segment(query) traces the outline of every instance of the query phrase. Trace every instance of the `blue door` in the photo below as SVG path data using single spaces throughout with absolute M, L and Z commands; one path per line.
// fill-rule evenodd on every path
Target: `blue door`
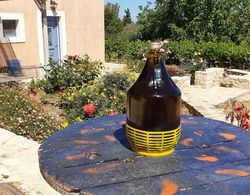
M 48 36 L 48 42 L 49 52 L 49 56 L 52 60 L 57 61 L 61 60 L 60 59 L 60 55 L 59 50 L 60 49 L 59 44 L 59 34 L 58 21 L 58 17 L 53 17 L 47 17 Z

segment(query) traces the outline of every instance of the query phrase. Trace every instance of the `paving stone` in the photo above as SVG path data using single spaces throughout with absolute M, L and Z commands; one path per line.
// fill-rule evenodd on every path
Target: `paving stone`
M 183 101 L 184 100 L 185 101 L 192 106 L 206 117 L 226 122 L 230 122 L 226 120 L 225 119 L 225 115 L 222 110 L 215 107 L 217 105 L 223 103 L 231 98 L 234 98 L 239 96 L 248 92 L 248 90 L 244 89 L 235 88 L 215 87 L 208 88 L 204 89 L 200 87 L 196 86 L 191 86 L 187 87 L 181 88 Z
M 42 177 L 40 173 L 38 162 L 38 149 L 40 145 L 36 142 L 25 138 L 21 136 L 18 136 L 11 132 L 0 128 L 0 146 L 1 144 L 0 151 L 0 182 L 10 182 L 19 188 L 23 192 L 28 195 L 35 195 L 39 194 L 46 195 L 55 195 L 60 194 L 50 187 Z M 8 192 L 4 191 L 4 195 Z

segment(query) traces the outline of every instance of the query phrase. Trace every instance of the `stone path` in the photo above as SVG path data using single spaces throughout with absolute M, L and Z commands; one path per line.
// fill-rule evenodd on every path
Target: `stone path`
M 246 93 L 245 93 L 238 98 L 236 98 L 240 101 L 249 101 L 250 103 L 250 90 Z
M 56 195 L 60 193 L 58 193 L 50 187 L 42 177 L 40 173 L 38 162 L 38 149 L 40 145 L 36 142 L 25 138 L 21 136 L 18 136 L 13 133 L 3 129 L 0 129 L 0 183 L 12 183 L 19 189 L 23 192 L 28 195 L 35 195 L 39 194 L 48 195 Z
M 223 103 L 231 98 L 234 98 L 242 95 L 248 92 L 248 90 L 244 89 L 236 88 L 214 87 L 210 88 L 206 88 L 206 89 L 194 86 L 189 86 L 181 89 L 182 93 L 182 97 L 185 101 L 191 105 L 197 110 L 200 112 L 206 117 L 222 121 L 229 122 L 225 120 L 225 115 L 221 109 L 216 108 L 216 105 Z
M 40 173 L 38 162 L 38 151 L 39 145 L 36 141 L 29 140 L 21 136 L 18 136 L 10 132 L 0 128 L 0 183 L 12 183 L 27 195 L 33 194 L 35 195 L 39 194 L 46 195 L 57 195 L 58 193 L 49 186 L 42 177 Z M 247 92 L 243 89 L 215 87 L 207 89 L 198 88 L 194 86 L 190 86 L 188 87 L 182 87 L 182 96 L 184 100 L 195 108 L 199 111 L 206 117 L 223 121 L 225 116 L 223 112 L 215 107 L 215 105 L 222 103 L 230 98 L 234 98 Z

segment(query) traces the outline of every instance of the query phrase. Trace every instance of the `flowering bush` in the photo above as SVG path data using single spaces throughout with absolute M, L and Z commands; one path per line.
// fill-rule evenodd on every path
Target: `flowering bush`
M 46 72 L 45 79 L 41 80 L 38 84 L 45 92 L 49 93 L 53 93 L 59 91 L 63 91 L 69 88 L 69 87 L 73 87 L 80 88 L 83 82 L 84 83 L 88 83 L 89 81 L 93 81 L 94 79 L 100 75 L 101 64 L 100 62 L 92 61 L 90 60 L 89 56 L 86 55 L 82 57 L 78 56 L 74 55 L 76 56 L 69 56 L 61 63 L 52 61 L 51 60 L 46 69 Z
M 129 87 L 136 78 L 136 76 L 130 73 L 113 73 L 102 76 L 104 77 L 96 79 L 92 82 L 88 84 L 83 84 L 81 88 L 77 89 L 76 87 L 72 87 L 65 91 L 63 97 L 64 101 L 63 105 L 66 112 L 67 123 L 71 123 L 77 121 L 79 121 L 98 116 L 112 115 L 125 112 L 126 100 L 126 93 Z
M 19 135 L 25 136 L 25 137 L 34 139 L 36 141 L 41 142 L 54 132 L 60 129 L 60 125 L 56 122 L 55 118 L 48 116 L 44 111 L 33 102 L 29 100 L 23 95 L 18 90 L 20 89 L 0 89 L 0 128 L 7 129 Z
M 226 119 L 231 121 L 232 124 L 235 120 L 236 119 L 239 126 L 247 130 L 250 130 L 250 110 L 248 110 L 242 102 L 238 102 L 235 100 L 230 100 L 225 103 L 225 110 L 227 111 L 226 118 Z

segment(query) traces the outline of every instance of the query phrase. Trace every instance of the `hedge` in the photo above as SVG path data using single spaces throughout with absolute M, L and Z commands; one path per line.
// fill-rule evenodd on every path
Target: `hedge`
M 180 59 L 192 59 L 196 57 L 198 55 L 204 59 L 205 59 L 211 64 L 209 65 L 223 67 L 230 66 L 236 68 L 242 69 L 249 68 L 250 64 L 250 46 L 246 44 L 237 45 L 231 42 L 203 42 L 199 43 L 190 41 L 179 41 L 181 42 L 170 41 L 169 44 L 165 45 L 165 47 L 170 48 L 173 52 L 175 54 L 175 58 Z
M 228 66 L 241 69 L 250 69 L 250 45 L 244 44 L 237 45 L 231 42 L 202 42 L 200 43 L 192 41 L 179 41 L 181 42 L 174 41 L 170 41 L 167 45 L 163 45 L 165 49 L 171 48 L 174 54 L 174 58 L 179 60 L 178 61 L 194 59 L 198 55 L 202 58 L 207 60 L 211 66 L 224 67 Z M 133 41 L 125 41 L 117 39 L 108 39 L 105 46 L 106 48 L 106 61 L 125 62 L 133 60 L 135 61 L 141 59 L 143 54 L 146 50 L 147 42 L 139 40 Z

